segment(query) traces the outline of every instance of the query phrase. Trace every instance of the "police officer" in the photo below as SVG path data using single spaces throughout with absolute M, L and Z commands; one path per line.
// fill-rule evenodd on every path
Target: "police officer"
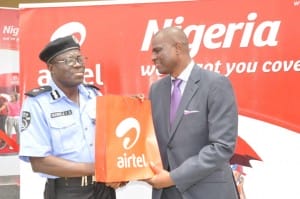
M 65 37 L 59 38 L 46 45 L 39 55 L 40 59 L 47 64 L 48 68 L 51 73 L 51 79 L 49 85 L 40 87 L 32 90 L 26 93 L 27 97 L 24 101 L 21 112 L 22 118 L 20 144 L 20 150 L 19 155 L 22 160 L 30 162 L 34 172 L 39 172 L 43 176 L 47 178 L 44 194 L 45 199 L 109 199 L 116 198 L 115 190 L 121 183 L 102 184 L 94 182 L 94 147 L 95 125 L 95 116 L 92 111 L 95 111 L 95 97 L 101 93 L 94 87 L 83 85 L 85 65 L 85 57 L 81 54 L 80 47 L 75 37 L 70 35 Z

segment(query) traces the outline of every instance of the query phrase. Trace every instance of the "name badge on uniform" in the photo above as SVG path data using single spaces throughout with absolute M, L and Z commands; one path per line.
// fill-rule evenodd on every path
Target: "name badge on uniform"
M 58 112 L 54 112 L 50 114 L 51 119 L 52 118 L 55 118 L 65 116 L 72 115 L 72 110 L 65 110 L 67 111 Z

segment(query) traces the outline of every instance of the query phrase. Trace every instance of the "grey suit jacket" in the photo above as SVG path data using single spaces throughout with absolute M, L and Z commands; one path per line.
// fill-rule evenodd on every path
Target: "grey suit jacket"
M 170 170 L 170 174 L 175 183 L 176 187 L 180 192 L 183 199 L 236 199 L 237 196 L 229 161 L 233 154 L 236 142 L 238 117 L 237 108 L 233 91 L 230 81 L 225 77 L 217 73 L 205 70 L 195 65 L 192 71 L 183 94 L 174 123 L 170 129 L 169 121 L 170 103 L 171 81 L 170 76 L 165 77 L 152 84 L 149 95 L 151 102 L 154 125 L 157 137 L 164 168 Z M 152 199 L 161 199 L 161 190 L 153 189 Z

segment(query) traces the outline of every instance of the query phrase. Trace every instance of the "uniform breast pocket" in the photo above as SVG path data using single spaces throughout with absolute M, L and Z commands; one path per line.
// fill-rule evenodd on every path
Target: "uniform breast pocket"
M 81 131 L 81 127 L 75 122 L 75 118 L 71 115 L 72 116 L 66 116 L 62 118 L 63 117 L 52 118 L 50 122 L 51 130 L 52 141 L 54 149 L 52 149 L 58 153 L 64 153 L 72 151 L 74 151 L 80 142 L 81 141 L 83 140 Z

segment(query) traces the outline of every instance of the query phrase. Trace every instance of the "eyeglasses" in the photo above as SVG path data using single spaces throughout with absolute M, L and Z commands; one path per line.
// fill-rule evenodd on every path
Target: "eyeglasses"
M 66 57 L 65 59 L 61 60 L 54 61 L 54 63 L 63 63 L 68 66 L 73 66 L 77 63 L 81 64 L 81 65 L 85 64 L 85 62 L 87 59 L 87 57 L 80 55 L 81 56 L 73 57 Z

